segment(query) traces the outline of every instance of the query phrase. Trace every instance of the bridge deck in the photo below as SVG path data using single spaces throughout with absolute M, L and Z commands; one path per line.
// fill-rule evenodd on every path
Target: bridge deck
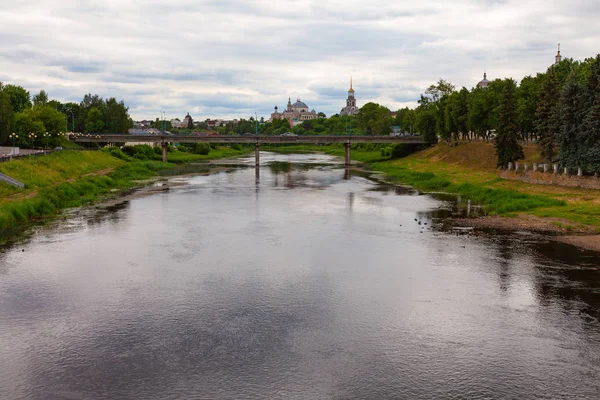
M 86 142 L 129 143 L 133 142 L 148 143 L 190 143 L 195 142 L 216 143 L 263 144 L 269 143 L 274 144 L 304 144 L 359 143 L 409 143 L 420 144 L 424 143 L 422 136 L 408 136 L 404 137 L 400 136 L 203 136 L 181 135 L 149 136 L 112 134 L 110 135 L 92 135 L 70 136 L 70 140 L 74 142 Z

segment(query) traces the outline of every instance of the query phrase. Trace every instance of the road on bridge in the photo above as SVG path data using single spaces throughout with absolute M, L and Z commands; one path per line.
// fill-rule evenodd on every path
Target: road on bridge
M 72 142 L 117 143 L 129 143 L 133 142 L 162 144 L 163 161 L 167 163 L 167 147 L 169 143 L 194 143 L 198 142 L 228 144 L 255 144 L 256 165 L 259 165 L 259 153 L 261 144 L 324 144 L 343 143 L 345 147 L 345 165 L 350 166 L 350 150 L 351 144 L 360 143 L 377 143 L 392 144 L 397 143 L 422 144 L 426 143 L 421 136 L 330 136 L 257 136 L 253 135 L 235 136 L 207 136 L 185 135 L 147 135 L 149 136 L 122 134 L 73 134 L 68 137 Z

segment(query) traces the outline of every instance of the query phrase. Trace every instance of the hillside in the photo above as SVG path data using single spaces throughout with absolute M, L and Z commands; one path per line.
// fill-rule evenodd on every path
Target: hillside
M 446 143 L 441 143 L 424 151 L 418 153 L 412 157 L 417 159 L 428 160 L 432 162 L 442 162 L 450 164 L 457 164 L 464 167 L 482 170 L 491 171 L 496 170 L 496 157 L 494 145 L 490 143 L 482 142 L 473 142 L 469 143 L 463 143 L 449 147 Z M 532 144 L 524 145 L 525 161 L 530 163 L 539 162 L 540 158 L 536 145 Z

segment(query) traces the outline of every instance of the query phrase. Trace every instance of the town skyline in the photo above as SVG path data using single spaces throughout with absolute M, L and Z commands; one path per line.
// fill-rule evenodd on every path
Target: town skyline
M 560 41 L 563 57 L 581 60 L 598 52 L 595 43 L 600 42 L 600 33 L 594 28 L 600 9 L 584 1 L 552 1 L 542 4 L 512 1 L 435 1 L 416 6 L 407 2 L 390 3 L 376 1 L 365 4 L 353 1 L 320 3 L 308 0 L 300 14 L 288 10 L 287 2 L 274 1 L 249 4 L 232 0 L 170 3 L 158 0 L 140 9 L 134 1 L 73 3 L 46 0 L 38 2 L 8 4 L 3 9 L 4 23 L 0 27 L 0 81 L 23 86 L 33 94 L 44 88 L 51 97 L 64 102 L 80 100 L 82 93 L 96 93 L 105 98 L 114 97 L 125 100 L 133 120 L 156 118 L 162 110 L 168 117 L 182 117 L 188 112 L 201 118 L 246 118 L 255 114 L 268 118 L 274 107 L 284 108 L 288 98 L 300 99 L 328 116 L 338 113 L 346 98 L 349 77 L 353 76 L 358 106 L 373 101 L 394 110 L 407 106 L 415 107 L 420 94 L 440 78 L 468 88 L 474 87 L 486 71 L 489 79 L 512 77 L 518 81 L 525 76 L 545 71 L 552 62 Z M 146 27 L 160 15 L 160 23 Z

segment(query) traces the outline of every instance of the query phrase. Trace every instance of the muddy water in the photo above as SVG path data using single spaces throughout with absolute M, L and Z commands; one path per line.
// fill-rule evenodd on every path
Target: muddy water
M 267 399 L 497 399 L 594 399 L 600 397 L 600 262 L 596 254 L 547 242 L 533 235 L 477 236 L 465 230 L 442 231 L 439 220 L 454 207 L 449 199 L 424 196 L 410 190 L 383 185 L 340 169 L 331 157 L 319 155 L 276 155 L 264 153 L 258 179 L 252 166 L 206 176 L 171 177 L 188 185 L 102 209 L 73 211 L 67 219 L 33 233 L 0 252 L 0 398 L 5 399 Z M 241 159 L 240 164 L 252 165 L 253 159 Z

